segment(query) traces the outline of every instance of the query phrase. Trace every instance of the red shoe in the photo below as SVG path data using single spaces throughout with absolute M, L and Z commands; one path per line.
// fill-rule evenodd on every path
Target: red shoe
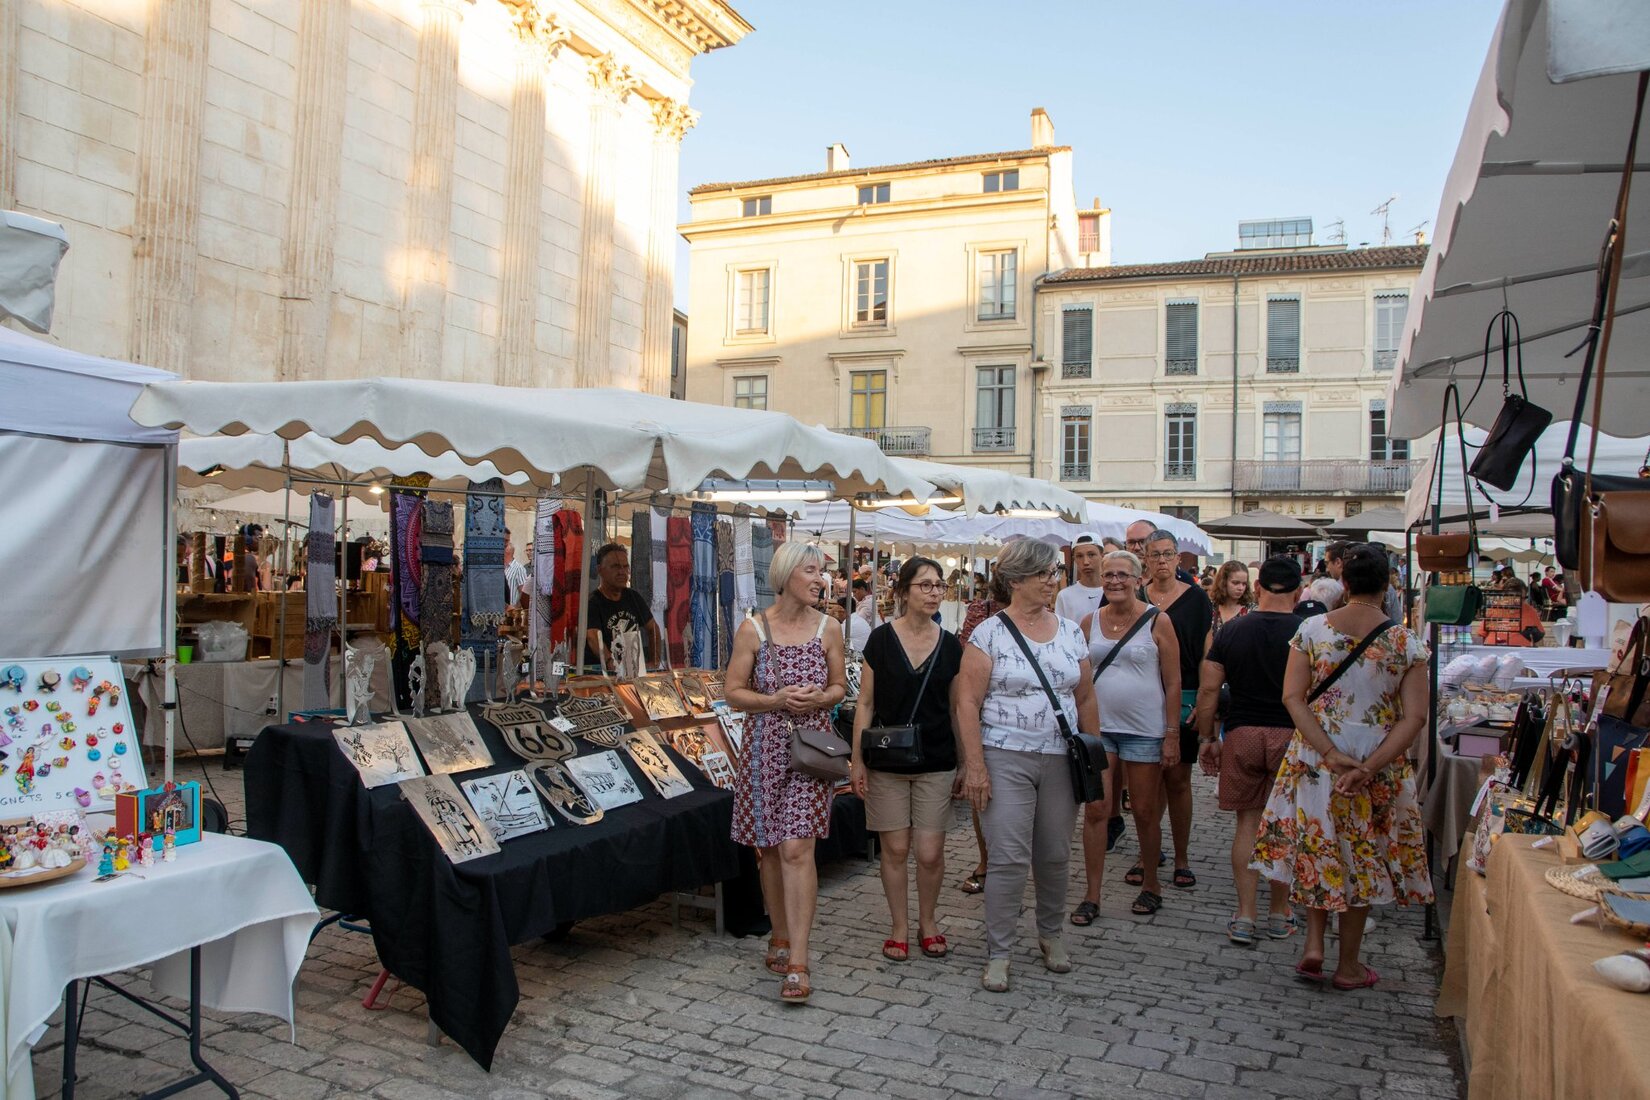
M 907 942 L 898 941 L 891 939 L 887 939 L 882 946 L 882 955 L 889 960 L 902 962 L 909 960 L 909 947 Z
M 925 956 L 931 958 L 944 958 L 948 953 L 948 947 L 946 939 L 942 933 L 929 937 L 920 938 L 920 947 Z

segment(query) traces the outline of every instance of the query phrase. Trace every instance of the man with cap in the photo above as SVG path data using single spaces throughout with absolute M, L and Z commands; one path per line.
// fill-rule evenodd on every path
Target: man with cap
M 1198 760 L 1205 774 L 1219 776 L 1219 807 L 1237 814 L 1231 854 L 1239 910 L 1228 922 L 1228 939 L 1239 945 L 1253 945 L 1257 934 L 1258 872 L 1250 869 L 1258 826 L 1274 780 L 1294 733 L 1294 725 L 1283 703 L 1283 683 L 1292 640 L 1303 619 L 1293 612 L 1302 581 L 1301 565 L 1291 556 L 1280 555 L 1267 559 L 1258 570 L 1255 610 L 1229 622 L 1216 634 L 1203 661 L 1195 716 L 1200 742 Z M 1296 931 L 1286 884 L 1272 882 L 1266 934 L 1273 939 L 1285 939 Z M 1229 686 L 1230 698 L 1224 741 L 1216 732 L 1216 708 L 1222 684 Z

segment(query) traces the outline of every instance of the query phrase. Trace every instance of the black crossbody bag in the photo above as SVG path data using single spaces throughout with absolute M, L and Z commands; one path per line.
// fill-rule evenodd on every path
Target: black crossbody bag
M 997 615 L 1024 654 L 1037 677 L 1053 709 L 1062 736 L 1065 741 L 1074 797 L 1079 804 L 1101 800 L 1103 796 L 1103 774 L 1107 766 L 1104 746 L 1099 736 L 1073 731 L 1045 674 L 1021 632 L 1004 610 Z
M 948 632 L 942 628 L 940 637 L 926 663 L 926 670 L 913 704 L 910 718 L 905 725 L 870 725 L 861 733 L 860 744 L 862 759 L 866 767 L 875 770 L 920 767 L 923 762 L 920 727 L 917 723 L 917 714 L 928 683 Z
M 1396 624 L 1390 618 L 1384 620 L 1362 639 L 1322 681 L 1311 690 L 1306 700 L 1309 705 L 1314 702 L 1322 695 L 1357 662 L 1371 645 Z

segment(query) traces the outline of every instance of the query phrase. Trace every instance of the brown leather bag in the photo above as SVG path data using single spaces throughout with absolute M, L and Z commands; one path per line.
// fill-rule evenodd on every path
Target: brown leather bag
M 1603 712 L 1639 727 L 1650 727 L 1650 655 L 1646 651 L 1647 620 L 1641 617 L 1635 624 L 1621 658 L 1612 669 L 1595 671 L 1592 675 L 1592 699 L 1597 700 L 1605 686 L 1609 686 L 1609 693 L 1604 702 Z
M 1650 600 L 1650 492 L 1596 492 L 1582 516 L 1581 588 L 1596 591 L 1613 602 L 1638 603 Z
M 1473 545 L 1473 534 L 1469 532 L 1418 535 L 1414 541 L 1420 570 L 1424 572 L 1450 572 L 1468 569 Z

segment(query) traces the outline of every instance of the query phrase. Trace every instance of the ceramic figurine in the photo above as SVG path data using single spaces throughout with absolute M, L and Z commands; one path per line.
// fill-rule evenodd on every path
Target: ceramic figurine
M 139 865 L 146 868 L 153 866 L 152 834 L 144 833 L 137 838 L 137 852 Z
M 175 859 L 175 833 L 173 828 L 169 826 L 165 831 L 164 838 L 164 847 L 163 858 L 164 862 L 173 862 Z
M 99 876 L 109 876 L 114 874 L 114 863 L 115 843 L 113 838 L 106 837 L 103 842 L 101 857 L 97 868 Z
M 129 854 L 130 838 L 123 837 L 118 839 L 113 861 L 113 867 L 116 873 L 124 872 L 130 869 L 130 861 Z
M 164 860 L 163 841 L 163 836 L 160 834 L 153 834 L 150 836 L 151 854 L 151 864 Z
M 38 861 L 41 867 L 49 869 L 56 869 L 66 867 L 72 862 L 70 855 L 59 846 L 53 844 L 48 846 L 39 854 Z

